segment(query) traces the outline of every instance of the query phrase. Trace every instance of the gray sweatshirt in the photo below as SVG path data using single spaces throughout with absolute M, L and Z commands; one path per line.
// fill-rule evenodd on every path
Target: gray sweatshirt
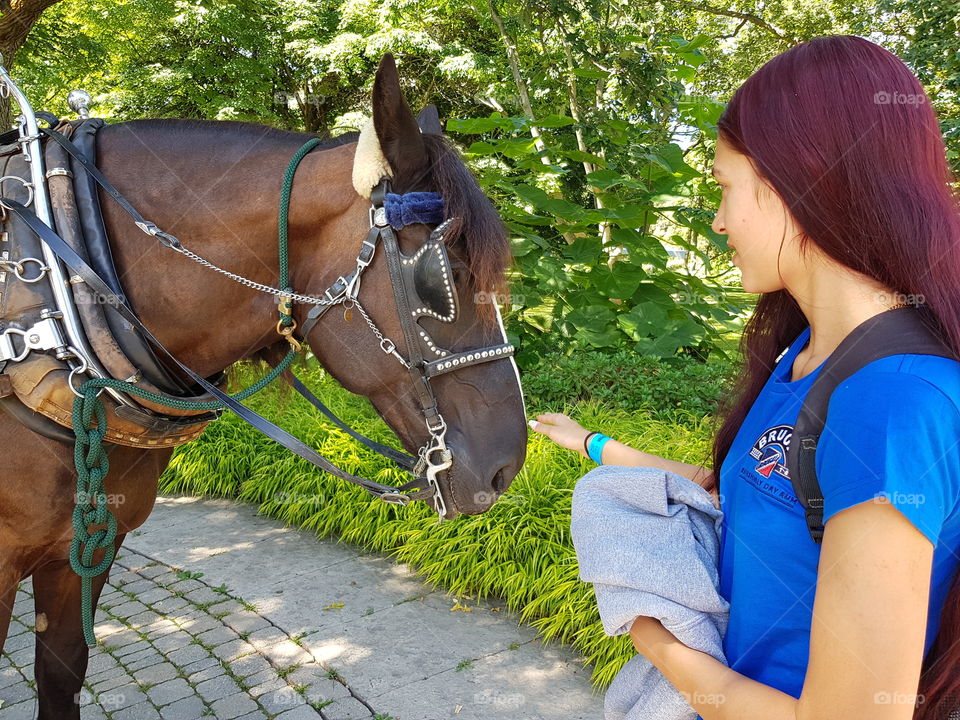
M 604 632 L 611 636 L 628 633 L 636 616 L 657 617 L 678 640 L 725 663 L 721 644 L 727 627 L 729 604 L 718 592 L 718 563 L 722 512 L 715 507 L 712 495 L 696 483 L 676 473 L 654 468 L 604 465 L 591 470 L 577 481 L 572 498 L 571 535 L 578 559 L 580 579 L 593 584 Z M 699 715 L 672 684 L 642 655 L 638 654 L 623 666 L 604 696 L 605 720 L 695 720 Z

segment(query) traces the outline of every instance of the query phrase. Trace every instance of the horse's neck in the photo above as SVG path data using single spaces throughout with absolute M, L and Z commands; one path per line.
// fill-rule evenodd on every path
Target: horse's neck
M 260 137 L 227 132 L 217 136 L 207 127 L 171 124 L 161 127 L 131 123 L 103 129 L 98 155 L 100 167 L 144 217 L 178 237 L 187 248 L 226 270 L 274 287 L 279 283 L 278 214 L 282 176 L 299 144 L 267 133 Z M 111 200 L 104 205 L 104 217 L 118 273 L 126 293 L 143 321 L 175 356 L 202 374 L 212 374 L 276 341 L 277 298 L 252 290 L 145 237 Z M 353 158 L 347 147 L 306 155 L 298 169 L 290 206 L 291 280 L 295 283 L 303 273 L 304 246 L 315 252 L 321 245 L 325 219 L 341 215 L 353 194 L 348 169 L 341 168 L 345 158 Z M 342 265 L 338 258 L 331 258 L 331 269 Z M 294 285 L 298 291 L 323 291 Z M 313 190 L 322 181 L 323 191 Z

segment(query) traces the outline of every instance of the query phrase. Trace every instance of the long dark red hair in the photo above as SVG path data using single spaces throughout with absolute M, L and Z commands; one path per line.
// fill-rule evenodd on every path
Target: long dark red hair
M 861 37 L 842 35 L 813 38 L 769 60 L 737 90 L 717 124 L 720 138 L 750 159 L 759 175 L 778 193 L 803 231 L 802 245 L 812 242 L 835 261 L 877 280 L 907 296 L 920 297 L 932 311 L 930 321 L 960 359 L 960 201 L 950 186 L 953 181 L 938 120 L 919 81 L 896 55 Z M 720 404 L 712 453 L 715 485 L 725 457 L 745 417 L 771 373 L 777 356 L 809 323 L 786 289 L 762 294 L 740 340 L 742 367 L 734 388 Z M 960 573 L 953 580 L 941 616 L 938 636 L 925 658 L 918 693 L 920 699 L 913 720 L 942 720 L 960 704 Z

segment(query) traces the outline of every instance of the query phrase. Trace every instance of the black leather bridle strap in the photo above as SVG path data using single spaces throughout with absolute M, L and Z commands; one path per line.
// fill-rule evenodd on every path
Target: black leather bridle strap
M 294 436 L 234 399 L 175 358 L 153 335 L 126 304 L 116 296 L 107 284 L 67 243 L 23 205 L 15 201 L 4 199 L 3 206 L 13 212 L 76 274 L 94 291 L 113 304 L 119 313 L 150 340 L 165 355 L 199 385 L 240 417 L 259 431 L 317 467 L 338 477 L 360 486 L 375 496 L 395 502 L 432 498 L 435 491 L 423 487 L 422 478 L 416 478 L 398 487 L 384 485 L 351 474 L 339 468 Z M 415 488 L 417 492 L 404 495 L 403 491 Z
M 399 466 L 412 473 L 417 463 L 417 459 L 412 456 L 373 440 L 352 429 L 340 419 L 295 376 L 290 370 L 280 376 L 313 406 L 320 411 L 335 424 L 354 438 L 369 448 L 393 461 Z M 280 362 L 269 362 L 274 367 Z

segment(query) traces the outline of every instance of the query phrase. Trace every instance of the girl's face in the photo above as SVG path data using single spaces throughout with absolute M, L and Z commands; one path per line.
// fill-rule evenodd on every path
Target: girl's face
M 721 138 L 717 143 L 713 167 L 714 176 L 722 190 L 721 204 L 712 225 L 713 231 L 727 236 L 729 247 L 734 250 L 733 263 L 741 270 L 743 287 L 746 292 L 755 293 L 775 292 L 791 285 L 791 279 L 802 278 L 804 265 L 799 252 L 799 239 L 801 232 L 779 195 L 757 173 L 747 156 L 737 152 Z

